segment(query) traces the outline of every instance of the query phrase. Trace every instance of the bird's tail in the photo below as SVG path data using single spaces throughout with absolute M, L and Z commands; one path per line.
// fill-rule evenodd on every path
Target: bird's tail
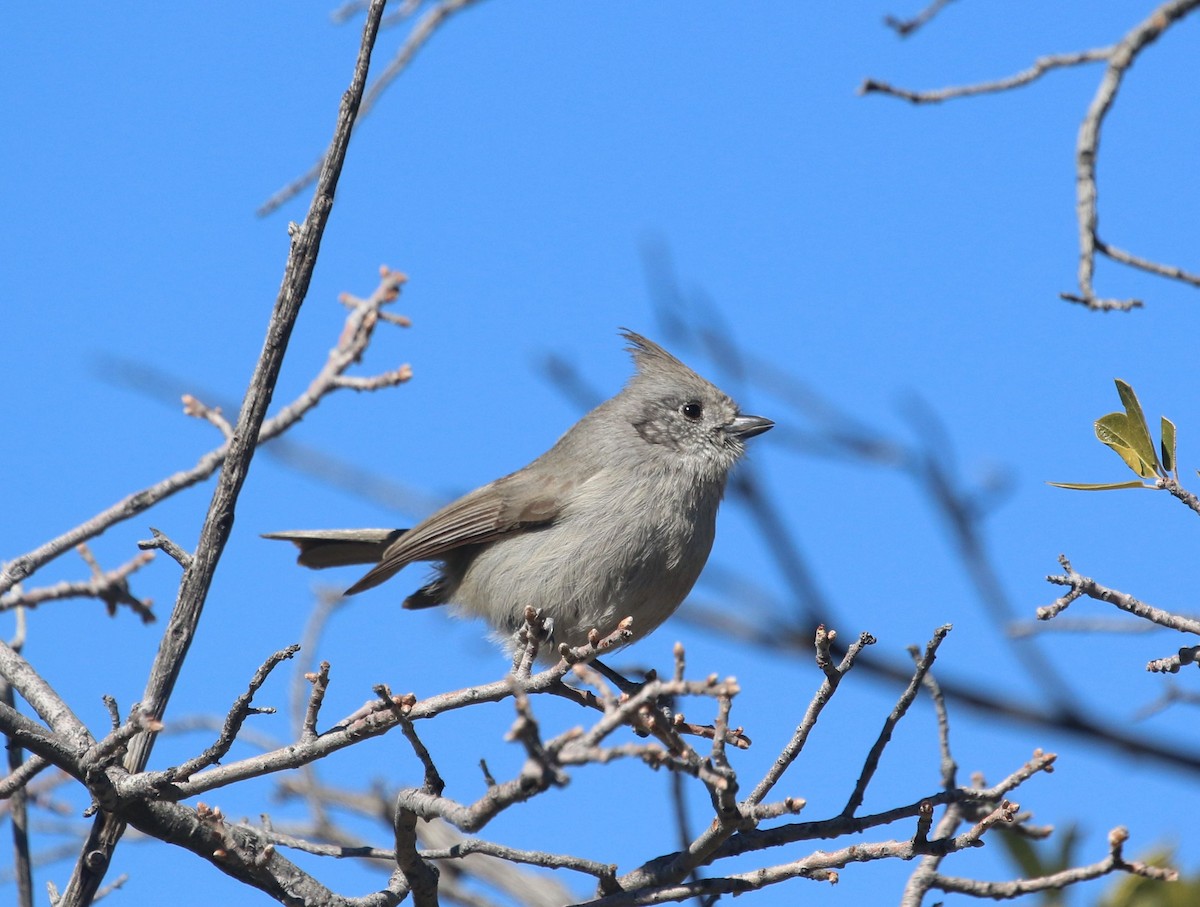
M 304 566 L 317 569 L 339 566 L 378 563 L 386 549 L 407 529 L 356 529 L 352 530 L 303 530 L 266 533 L 261 536 L 269 539 L 291 541 L 299 548 L 298 563 Z

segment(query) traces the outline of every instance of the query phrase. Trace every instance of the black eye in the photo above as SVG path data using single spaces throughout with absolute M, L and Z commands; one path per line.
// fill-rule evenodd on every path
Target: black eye
M 681 411 L 684 416 L 690 420 L 699 420 L 703 413 L 703 406 L 697 401 L 690 401 L 681 406 Z

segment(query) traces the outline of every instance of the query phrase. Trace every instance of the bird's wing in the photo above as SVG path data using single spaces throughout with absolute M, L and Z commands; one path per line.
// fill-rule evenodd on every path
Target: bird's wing
M 454 549 L 493 541 L 508 534 L 547 524 L 557 517 L 576 482 L 572 480 L 546 479 L 522 470 L 474 491 L 441 509 L 402 535 L 385 550 L 379 563 L 345 593 L 354 594 L 378 585 L 412 562 L 438 559 Z

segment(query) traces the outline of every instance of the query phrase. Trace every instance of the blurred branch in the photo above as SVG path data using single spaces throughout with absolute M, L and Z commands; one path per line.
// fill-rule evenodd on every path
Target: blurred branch
M 1193 706 L 1200 705 L 1200 693 L 1182 689 L 1176 685 L 1168 682 L 1163 688 L 1158 698 L 1144 706 L 1137 714 L 1137 719 L 1144 720 L 1160 712 L 1164 711 L 1173 704 L 1180 703 Z
M 144 552 L 111 571 L 104 572 L 92 558 L 85 545 L 81 544 L 76 547 L 92 569 L 93 576 L 90 580 L 71 582 L 63 581 L 53 585 L 26 590 L 19 587 L 13 588 L 0 596 L 0 612 L 20 608 L 34 608 L 43 603 L 76 598 L 94 598 L 104 602 L 110 615 L 115 615 L 118 605 L 126 605 L 141 617 L 144 623 L 152 623 L 155 619 L 149 599 L 137 599 L 129 590 L 128 577 L 152 561 L 154 557 L 153 552 Z
M 910 448 L 903 459 L 908 471 L 924 490 L 926 499 L 935 505 L 958 549 L 960 559 L 997 633 L 1011 642 L 1010 650 L 1036 685 L 1042 698 L 1055 704 L 1060 711 L 1071 712 L 1078 708 L 1067 679 L 1036 645 L 1023 644 L 1016 638 L 1003 634 L 1003 629 L 1016 619 L 1017 613 L 1007 594 L 984 537 L 984 521 L 987 511 L 982 505 L 983 494 L 980 490 L 964 488 L 948 464 L 953 462 L 953 446 L 940 421 L 921 402 L 909 404 L 909 417 L 917 437 L 926 440 L 923 445 Z
M 342 380 L 344 373 L 361 359 L 383 314 L 380 308 L 394 302 L 406 279 L 404 275 L 384 268 L 377 289 L 365 300 L 355 300 L 339 339 L 322 368 L 302 394 L 257 428 L 257 443 L 263 443 L 286 431 L 298 422 L 326 396 L 346 386 Z M 206 479 L 225 463 L 234 445 L 226 440 L 221 446 L 204 455 L 194 467 L 174 474 L 153 485 L 135 492 L 78 526 L 32 551 L 7 562 L 0 574 L 0 594 L 5 594 L 16 584 L 50 561 L 84 541 L 100 534 L 115 524 L 142 513 L 165 499 Z M 381 385 L 392 386 L 408 380 L 412 370 L 406 365 L 381 374 Z M 296 239 L 294 248 L 308 250 L 308 256 L 316 250 Z M 293 293 L 300 288 L 298 284 L 289 284 L 285 289 Z
M 904 20 L 891 15 L 885 17 L 885 24 L 894 30 L 901 37 L 907 37 L 929 22 L 941 12 L 953 0 L 933 0 L 914 16 Z
M 852 416 L 790 374 L 734 343 L 735 332 L 718 321 L 718 307 L 704 294 L 683 292 L 665 247 L 653 245 L 644 252 L 647 277 L 659 322 L 679 342 L 702 349 L 723 374 L 740 377 L 756 390 L 777 396 L 814 425 L 808 432 L 801 428 L 774 438 L 775 445 L 809 455 L 818 454 L 843 462 L 853 460 L 897 470 L 913 479 L 945 524 L 958 550 L 960 560 L 998 631 L 1017 617 L 982 535 L 989 497 L 1002 490 L 1002 480 L 980 488 L 966 488 L 953 471 L 953 445 L 943 426 L 920 400 L 910 401 L 905 408 L 918 442 L 910 443 L 891 437 Z M 795 636 L 806 637 L 814 625 L 833 620 L 831 608 L 807 564 L 807 558 L 773 502 L 772 496 L 762 491 L 755 464 L 751 460 L 733 478 L 733 489 L 752 511 L 752 523 L 786 580 L 800 617 L 789 617 Z M 1063 712 L 1073 711 L 1068 683 L 1037 647 L 1015 643 L 1010 647 L 1046 700 L 1056 701 Z M 765 619 L 778 620 L 778 613 Z
M 412 517 L 419 517 L 436 510 L 447 502 L 446 497 L 406 485 L 390 477 L 297 440 L 288 434 L 277 433 L 257 454 L 278 463 L 288 469 L 376 506 Z M 99 378 L 175 409 L 181 397 L 191 391 L 197 393 L 191 380 L 163 369 L 138 361 L 106 355 L 98 361 L 96 372 Z M 206 391 L 199 395 L 221 404 L 218 409 L 227 405 L 218 392 Z
M 976 488 L 963 487 L 952 471 L 952 445 L 943 428 L 927 411 L 908 406 L 919 444 L 898 440 L 844 411 L 793 375 L 734 343 L 735 332 L 722 324 L 712 301 L 702 293 L 685 293 L 674 274 L 664 246 L 647 250 L 646 267 L 652 300 L 661 323 L 677 342 L 706 351 L 723 374 L 741 376 L 749 387 L 781 400 L 812 425 L 773 435 L 773 447 L 844 462 L 855 461 L 897 471 L 914 479 L 947 527 L 967 573 L 1001 634 L 1017 616 L 995 567 L 983 532 L 983 521 L 1007 483 L 995 479 Z M 943 692 L 947 699 L 1008 721 L 1069 733 L 1127 755 L 1145 756 L 1195 772 L 1200 771 L 1200 752 L 1168 746 L 1087 714 L 1053 664 L 1037 650 L 1015 640 L 1012 649 L 1038 687 L 1038 697 L 1027 701 L 988 692 L 970 678 L 940 677 Z M 819 588 L 808 588 L 798 605 L 757 613 L 753 609 L 703 608 L 691 599 L 679 616 L 742 642 L 804 658 L 811 650 L 811 625 L 790 615 L 789 607 L 804 616 L 813 602 L 822 602 L 822 622 L 830 624 L 832 612 Z M 777 535 L 767 545 L 786 576 L 794 564 L 807 561 L 794 538 L 783 544 Z M 860 659 L 863 669 L 881 678 L 904 681 L 909 673 L 905 665 L 865 654 Z M 582 383 L 565 362 L 554 363 L 558 386 L 576 390 Z M 737 580 L 726 577 L 722 585 L 733 588 Z M 795 595 L 794 581 L 788 582 L 789 593 Z M 750 461 L 743 475 L 756 468 Z
M 1015 638 L 1044 634 L 1049 632 L 1078 633 L 1107 633 L 1132 635 L 1156 632 L 1161 628 L 1126 619 L 1084 618 L 1061 618 L 1049 624 L 1035 620 L 1017 621 L 1010 624 L 1007 629 L 1008 635 Z

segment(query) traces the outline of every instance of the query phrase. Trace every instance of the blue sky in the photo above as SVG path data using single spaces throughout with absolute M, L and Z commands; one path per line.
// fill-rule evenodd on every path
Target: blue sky
M 1186 341 L 1197 333 L 1197 291 L 1100 264 L 1101 293 L 1144 297 L 1144 311 L 1100 316 L 1056 300 L 1076 273 L 1073 141 L 1101 71 L 1096 65 L 1053 74 L 1023 91 L 924 108 L 854 93 L 865 76 L 918 88 L 998 78 L 1043 55 L 1110 44 L 1148 12 L 1136 4 L 952 4 L 933 25 L 904 42 L 880 25 L 888 5 L 567 4 L 492 0 L 450 21 L 358 130 L 276 401 L 292 400 L 320 366 L 342 320 L 337 294 L 370 291 L 382 262 L 411 276 L 399 305 L 414 327 L 381 333 L 363 368 L 369 373 L 411 362 L 416 377 L 397 391 L 330 398 L 295 429 L 294 439 L 444 499 L 521 466 L 550 445 L 581 413 L 539 367 L 550 352 L 563 356 L 601 393 L 615 392 L 631 369 L 616 330 L 624 325 L 659 339 L 781 429 L 809 427 L 776 397 L 723 376 L 696 350 L 674 346 L 657 322 L 646 279 L 645 249 L 665 249 L 682 289 L 718 310 L 735 343 L 784 368 L 863 421 L 912 438 L 901 404 L 920 397 L 944 424 L 958 471 L 970 481 L 1004 470 L 1012 484 L 986 529 L 1006 591 L 1025 616 L 1058 594 L 1043 578 L 1066 551 L 1080 571 L 1167 609 L 1192 610 L 1192 514 L 1162 494 L 1070 494 L 1044 482 L 1123 480 L 1121 463 L 1091 437 L 1091 420 L 1118 407 L 1112 378 L 1130 381 L 1152 418 L 1164 412 L 1179 424 L 1184 483 L 1197 484 L 1195 366 Z M 25 552 L 127 494 L 189 465 L 219 441 L 214 430 L 162 402 L 186 388 L 207 401 L 238 401 L 258 351 L 287 251 L 286 221 L 303 217 L 307 195 L 265 220 L 254 209 L 324 149 L 359 39 L 359 25 L 331 26 L 328 4 L 225 4 L 134 9 L 72 3 L 56 17 L 34 3 L 12 9 L 0 40 L 0 100 L 9 116 L 0 290 L 5 316 L 6 514 L 0 529 L 0 560 Z M 798 457 L 765 434 L 752 452 L 847 636 L 869 629 L 893 657 L 951 621 L 937 670 L 992 690 L 1031 693 L 955 560 L 941 525 L 908 482 L 858 463 Z M 168 716 L 225 709 L 266 654 L 299 639 L 316 580 L 257 533 L 296 526 L 406 525 L 424 513 L 388 511 L 262 456 L 256 460 L 194 651 Z M 1196 21 L 1186 21 L 1140 58 L 1105 126 L 1100 164 L 1102 233 L 1118 246 L 1196 270 Z M 961 771 L 999 780 L 1039 747 L 1060 752 L 1059 770 L 1018 792 L 1040 821 L 1084 826 L 1083 862 L 1100 858 L 1109 827 L 1128 823 L 1134 851 L 1177 843 L 1194 869 L 1197 835 L 1172 807 L 1198 783 L 1156 764 L 1122 761 L 1063 735 L 1004 726 L 958 709 L 952 716 Z M 416 569 L 341 611 L 316 654 L 335 664 L 327 716 L 349 712 L 380 682 L 426 694 L 495 678 L 505 667 L 477 625 L 395 607 L 421 579 Z M 139 696 L 160 628 L 77 601 L 34 613 L 26 653 L 94 725 L 104 725 L 103 693 L 127 706 Z M 631 651 L 628 658 L 665 666 L 678 637 L 699 673 L 736 674 L 745 688 L 735 714 L 756 742 L 737 766 L 748 783 L 770 764 L 820 680 L 814 668 L 734 645 L 679 618 Z M 662 815 L 648 813 L 643 839 L 579 805 L 619 790 L 650 804 L 666 794 L 666 778 L 634 765 L 579 771 L 571 787 L 503 817 L 485 833 L 520 847 L 557 846 L 631 867 L 675 840 Z M 1127 722 L 1165 683 L 1142 668 L 1179 644 L 1166 636 L 1054 636 L 1040 643 L 1091 710 Z M 863 675 L 844 687 L 785 792 L 810 798 L 810 820 L 838 809 L 897 690 Z M 501 738 L 512 712 L 500 705 L 483 715 L 457 716 L 424 731 L 459 797 L 477 796 L 479 757 L 498 775 L 520 763 Z M 238 889 L 190 855 L 140 843 L 118 852 L 131 903 L 145 903 L 170 879 L 187 905 Z M 886 757 L 873 805 L 907 801 L 935 789 L 938 765 L 930 715 L 921 705 Z M 192 546 L 212 488 L 205 485 L 95 541 L 106 567 L 128 558 L 152 525 Z M 910 866 L 851 867 L 835 890 L 798 882 L 755 895 L 756 903 L 861 903 L 866 891 L 897 891 Z M 735 506 L 724 510 L 712 564 L 742 570 L 778 599 L 787 598 L 783 579 Z M 338 777 L 416 781 L 419 770 L 399 736 L 374 742 L 326 769 Z M 163 558 L 134 583 L 167 613 L 178 572 Z M 1132 726 L 1150 738 L 1185 743 L 1180 709 Z M 1009 875 L 992 846 L 947 869 L 997 878 Z M 320 868 L 344 893 L 364 893 L 377 883 L 349 867 Z M 36 577 L 39 584 L 86 576 L 83 562 L 65 556 Z M 133 389 L 113 362 L 155 370 L 176 380 Z M 195 753 L 206 739 L 164 739 L 155 764 Z M 231 791 L 225 812 L 288 811 Z M 568 726 L 580 716 L 547 703 L 546 722 Z M 375 59 L 388 59 L 405 29 L 384 33 Z M 255 727 L 286 737 L 283 718 L 262 718 Z M 286 704 L 282 675 L 260 701 Z

